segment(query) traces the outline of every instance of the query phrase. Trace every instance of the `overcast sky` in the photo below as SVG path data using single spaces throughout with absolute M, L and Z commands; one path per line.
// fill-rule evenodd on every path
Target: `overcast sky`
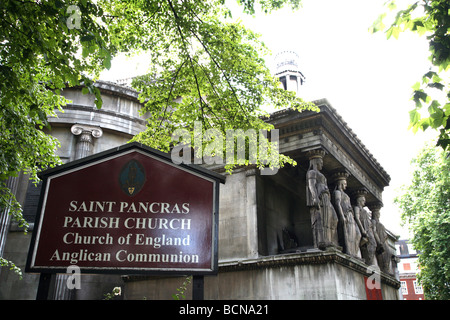
M 398 40 L 394 39 L 387 40 L 384 33 L 371 34 L 367 31 L 378 15 L 388 10 L 382 6 L 386 0 L 372 0 L 368 1 L 354 0 L 302 0 L 303 7 L 293 13 L 290 9 L 284 9 L 268 15 L 260 13 L 253 17 L 242 14 L 236 5 L 232 5 L 233 19 L 241 19 L 244 24 L 254 31 L 261 34 L 261 38 L 274 55 L 282 50 L 295 50 L 300 57 L 299 66 L 306 79 L 305 84 L 301 87 L 300 96 L 306 100 L 327 99 L 391 176 L 391 183 L 383 193 L 384 207 L 381 211 L 381 220 L 388 229 L 404 238 L 408 235 L 405 228 L 400 227 L 400 213 L 393 203 L 393 198 L 398 194 L 397 189 L 410 181 L 410 161 L 430 138 L 436 137 L 436 133 L 432 131 L 414 134 L 408 129 L 409 119 L 408 112 L 415 106 L 411 99 L 412 85 L 421 79 L 422 75 L 428 71 L 428 44 L 425 38 L 409 33 L 403 33 Z M 102 77 L 106 80 L 122 78 L 141 72 L 146 61 L 131 62 L 125 69 L 127 73 L 113 62 L 111 71 Z M 270 57 L 266 57 L 267 65 L 271 65 L 274 60 Z M 407 0 L 400 0 L 399 3 L 407 3 Z

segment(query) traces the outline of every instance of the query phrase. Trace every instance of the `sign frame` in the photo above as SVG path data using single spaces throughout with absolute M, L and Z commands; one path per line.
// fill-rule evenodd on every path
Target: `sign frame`
M 108 150 L 43 171 L 38 175 L 42 180 L 42 187 L 39 199 L 35 225 L 33 231 L 26 264 L 25 271 L 29 273 L 38 273 L 47 274 L 66 273 L 68 267 L 75 264 L 71 264 L 67 261 L 67 266 L 62 267 L 58 266 L 50 266 L 36 265 L 36 255 L 39 248 L 40 233 L 42 228 L 42 223 L 45 216 L 46 203 L 50 184 L 53 178 L 88 168 L 115 158 L 135 152 L 145 155 L 165 165 L 169 165 L 186 173 L 195 176 L 212 183 L 213 188 L 212 193 L 213 197 L 212 201 L 211 224 L 211 260 L 207 268 L 188 268 L 184 267 L 176 268 L 159 268 L 95 267 L 80 267 L 81 273 L 104 274 L 118 274 L 122 275 L 129 274 L 162 275 L 216 275 L 218 271 L 218 238 L 219 216 L 219 192 L 220 184 L 225 182 L 224 176 L 196 165 L 182 164 L 175 164 L 171 161 L 170 154 L 164 153 L 136 142 L 133 142 Z

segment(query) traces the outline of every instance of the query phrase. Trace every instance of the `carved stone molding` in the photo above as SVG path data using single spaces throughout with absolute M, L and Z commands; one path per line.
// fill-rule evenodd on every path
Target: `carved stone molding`
M 307 252 L 277 255 L 273 256 L 261 257 L 254 259 L 248 259 L 236 261 L 219 262 L 219 273 L 260 270 L 272 268 L 279 268 L 306 265 L 337 264 L 354 271 L 365 276 L 371 276 L 373 273 L 373 268 L 367 265 L 360 260 L 343 253 L 333 248 L 328 248 L 326 252 L 316 249 L 311 249 Z M 396 289 L 400 288 L 400 282 L 393 276 L 382 271 L 379 272 L 381 282 L 386 284 Z M 154 277 L 143 275 L 129 275 L 121 277 L 125 282 L 140 281 L 154 279 Z
M 359 197 L 363 197 L 365 198 L 368 193 L 367 189 L 363 188 L 358 190 L 357 190 L 352 193 L 352 194 L 355 199 L 358 199 Z
M 367 204 L 367 207 L 372 211 L 380 211 L 383 206 L 383 203 L 380 201 L 376 201 L 378 202 L 372 202 Z
M 266 257 L 261 257 L 257 259 L 252 259 L 237 261 L 232 261 L 223 263 L 219 263 L 219 272 L 232 272 L 250 270 L 255 270 L 269 268 L 275 268 L 302 265 L 312 265 L 334 263 L 344 266 L 366 276 L 372 275 L 371 268 L 359 259 L 350 256 L 330 247 L 327 251 L 311 250 L 311 252 L 289 254 Z M 400 283 L 391 275 L 381 271 L 380 274 L 381 278 L 381 282 L 398 289 L 400 287 Z
M 100 127 L 87 125 L 81 124 L 74 124 L 71 128 L 72 135 L 73 134 L 77 136 L 80 135 L 90 135 L 95 138 L 99 138 L 103 135 L 103 131 Z
M 322 149 L 316 149 L 308 151 L 307 155 L 310 161 L 311 160 L 316 158 L 320 158 L 323 159 L 323 158 L 326 154 L 326 152 Z
M 79 136 L 76 144 L 75 155 L 75 159 L 79 159 L 88 156 L 92 154 L 93 138 L 99 138 L 103 135 L 103 131 L 100 127 L 81 124 L 74 124 L 71 128 L 72 135 Z
M 350 175 L 346 170 L 341 170 L 343 171 L 338 171 L 332 174 L 332 178 L 334 182 L 337 182 L 339 180 L 347 180 Z

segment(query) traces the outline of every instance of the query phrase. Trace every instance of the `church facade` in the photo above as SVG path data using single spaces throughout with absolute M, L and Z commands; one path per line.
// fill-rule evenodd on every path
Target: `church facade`
M 286 166 L 273 175 L 264 175 L 254 166 L 239 167 L 229 176 L 220 165 L 207 165 L 208 169 L 213 170 L 226 176 L 225 184 L 220 186 L 219 213 L 219 266 L 217 275 L 204 277 L 204 299 L 398 299 L 400 283 L 397 275 L 395 246 L 396 236 L 384 228 L 382 204 L 382 191 L 389 183 L 390 177 L 326 99 L 313 102 L 320 108 L 320 112 L 283 110 L 273 113 L 268 120 L 279 131 L 279 151 L 297 161 L 296 167 Z M 122 145 L 145 128 L 147 115 L 140 113 L 141 105 L 134 90 L 116 83 L 97 82 L 102 93 L 103 109 L 96 110 L 93 96 L 81 94 L 81 88 L 65 88 L 63 95 L 72 101 L 58 117 L 49 120 L 52 127 L 50 134 L 58 138 L 61 144 L 58 154 L 65 163 Z M 141 275 L 83 275 L 81 279 L 81 289 L 68 289 L 65 284 L 66 275 L 57 275 L 54 280 L 51 299 L 100 299 L 115 287 L 122 287 L 122 299 L 171 299 L 186 277 L 156 277 Z M 26 235 L 9 220 L 6 212 L 1 212 L 1 256 L 24 267 L 32 232 Z M 0 299 L 35 299 L 39 275 L 26 273 L 21 281 L 12 271 L 2 268 L 0 272 Z M 24 209 L 24 214 L 32 229 L 40 190 L 32 185 L 24 174 L 9 182 Z M 295 66 L 286 60 L 277 74 L 286 89 L 297 91 L 305 79 Z
M 226 177 L 226 183 L 221 186 L 219 208 L 219 275 L 205 277 L 205 299 L 399 299 L 395 246 L 396 236 L 384 228 L 379 218 L 382 207 L 382 191 L 389 181 L 389 176 L 337 113 L 326 100 L 315 101 L 322 111 L 300 113 L 288 110 L 273 113 L 269 120 L 279 130 L 280 151 L 296 160 L 298 166 L 281 168 L 275 175 L 262 175 L 255 167 L 242 167 Z M 123 277 L 128 298 L 137 299 L 144 296 L 149 299 L 170 298 L 171 291 L 166 289 L 180 286 L 184 279 L 159 278 L 132 275 Z M 309 202 L 313 187 L 317 189 L 318 207 Z M 326 206 L 330 215 L 335 216 L 326 222 L 321 211 Z M 322 162 L 314 173 L 314 162 Z

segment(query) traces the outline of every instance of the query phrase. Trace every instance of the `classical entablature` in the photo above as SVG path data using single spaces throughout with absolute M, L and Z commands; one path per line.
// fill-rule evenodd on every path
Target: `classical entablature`
M 282 110 L 272 114 L 268 121 L 279 129 L 280 153 L 290 156 L 297 161 L 299 167 L 306 171 L 309 164 L 308 151 L 319 149 L 325 150 L 326 155 L 323 159 L 323 172 L 328 178 L 330 184 L 332 181 L 331 177 L 334 173 L 344 171 L 350 174 L 347 180 L 349 193 L 363 189 L 367 190 L 366 199 L 368 204 L 382 202 L 382 191 L 389 183 L 390 177 L 366 147 L 326 99 L 313 101 L 320 108 L 320 112 L 307 111 L 302 113 L 291 110 Z
M 101 109 L 97 109 L 95 105 L 95 96 L 92 94 L 82 94 L 81 90 L 82 86 L 66 88 L 62 91 L 62 95 L 70 101 L 64 108 L 64 112 L 56 111 L 58 117 L 48 119 L 53 127 L 59 127 L 70 126 L 75 123 L 77 124 L 100 127 L 104 130 L 124 135 L 130 138 L 142 131 L 146 129 L 146 119 L 150 114 L 141 115 L 140 111 L 142 104 L 138 99 L 138 92 L 130 88 L 119 85 L 115 83 L 104 81 L 97 81 L 94 85 L 100 89 L 103 101 L 103 105 Z

